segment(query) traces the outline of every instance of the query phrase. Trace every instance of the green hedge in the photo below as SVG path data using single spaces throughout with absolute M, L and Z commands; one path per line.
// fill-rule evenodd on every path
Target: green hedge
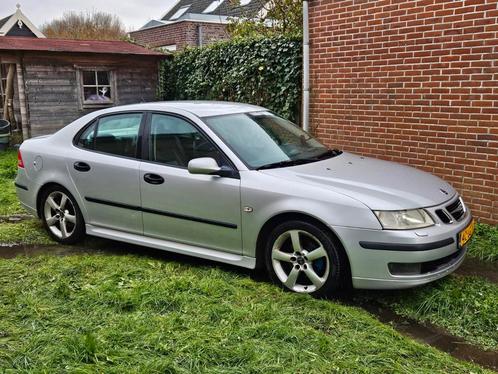
M 192 48 L 176 54 L 173 59 L 165 62 L 162 66 L 159 97 L 164 100 L 215 100 L 244 102 L 263 106 L 295 122 L 299 120 L 302 74 L 302 43 L 299 38 L 279 36 L 265 39 L 244 39 L 218 43 L 210 46 L 199 48 Z

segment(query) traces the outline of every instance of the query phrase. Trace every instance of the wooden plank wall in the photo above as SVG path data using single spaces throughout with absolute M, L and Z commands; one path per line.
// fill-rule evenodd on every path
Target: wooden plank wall
M 158 79 L 158 60 L 154 57 L 99 55 L 53 54 L 44 56 L 32 55 L 24 55 L 25 82 L 31 128 L 31 136 L 50 134 L 70 123 L 85 114 L 102 108 L 87 109 L 82 106 L 81 99 L 81 87 L 78 81 L 78 69 L 82 68 L 103 67 L 111 69 L 115 77 L 117 88 L 114 105 L 122 105 L 156 100 L 156 90 Z

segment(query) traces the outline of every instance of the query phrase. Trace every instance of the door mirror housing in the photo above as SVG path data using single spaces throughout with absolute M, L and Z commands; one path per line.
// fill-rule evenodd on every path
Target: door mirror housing
M 214 175 L 222 177 L 239 178 L 238 173 L 230 168 L 225 166 L 219 166 L 215 159 L 207 157 L 205 158 L 200 158 L 192 159 L 188 164 L 188 170 L 190 174 L 209 175 Z
M 216 175 L 221 169 L 217 162 L 212 158 L 207 157 L 205 158 L 200 158 L 192 159 L 188 164 L 188 169 L 189 173 L 194 174 L 212 175 Z

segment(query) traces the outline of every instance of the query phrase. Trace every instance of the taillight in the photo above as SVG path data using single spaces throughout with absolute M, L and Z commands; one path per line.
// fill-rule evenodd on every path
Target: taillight
M 18 150 L 18 168 L 24 168 L 24 164 L 20 150 Z

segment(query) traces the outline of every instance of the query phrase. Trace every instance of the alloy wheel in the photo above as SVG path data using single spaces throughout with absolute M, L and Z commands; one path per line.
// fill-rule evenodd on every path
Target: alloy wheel
M 321 288 L 327 281 L 330 270 L 330 262 L 329 257 L 322 243 L 313 235 L 306 231 L 294 229 L 284 232 L 274 242 L 271 255 L 273 268 L 277 276 L 284 286 L 295 292 L 308 293 L 314 292 Z
M 54 191 L 47 196 L 44 206 L 44 217 L 50 231 L 59 239 L 65 239 L 71 236 L 74 232 L 76 228 L 76 211 L 73 203 L 69 197 L 64 192 L 58 191 Z

